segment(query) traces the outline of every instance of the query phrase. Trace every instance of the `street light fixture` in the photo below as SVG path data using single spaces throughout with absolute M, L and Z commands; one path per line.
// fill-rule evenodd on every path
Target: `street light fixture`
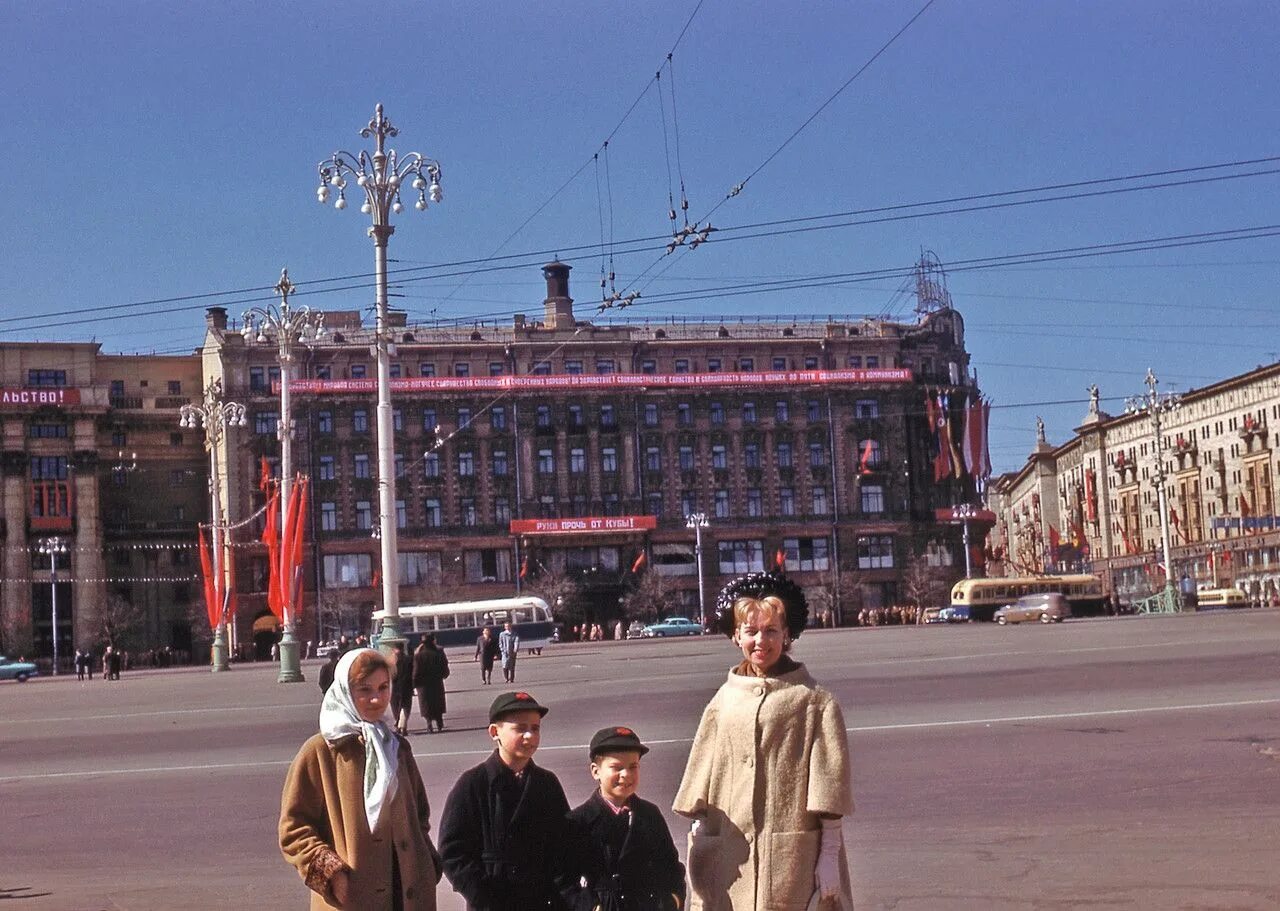
M 698 581 L 699 621 L 704 632 L 706 627 L 706 614 L 702 534 L 703 530 L 710 526 L 706 513 L 691 513 L 686 519 L 686 527 L 695 531 L 695 557 L 697 565 Z
M 68 554 L 69 550 L 64 539 L 56 537 L 43 540 L 38 547 L 39 553 L 49 556 L 50 563 L 51 607 L 52 637 L 52 674 L 56 676 L 59 672 L 58 617 L 57 583 L 56 574 L 57 569 L 56 564 L 58 556 Z
M 223 579 L 222 554 L 222 531 L 225 525 L 222 514 L 221 492 L 218 480 L 218 447 L 223 441 L 229 428 L 246 426 L 246 410 L 244 404 L 222 401 L 223 386 L 220 379 L 213 378 L 204 389 L 202 402 L 198 404 L 184 404 L 180 410 L 180 426 L 188 429 L 203 428 L 205 436 L 205 448 L 209 451 L 210 464 L 211 528 L 214 578 L 219 580 Z M 216 628 L 212 657 L 212 672 L 229 670 L 227 634 L 227 599 L 218 608 L 219 621 Z
M 1175 612 L 1179 610 L 1179 598 L 1172 574 L 1170 522 L 1168 512 L 1168 493 L 1166 487 L 1167 476 L 1164 465 L 1163 457 L 1165 446 L 1162 430 L 1162 417 L 1181 408 L 1182 396 L 1171 393 L 1158 393 L 1158 380 L 1150 367 L 1146 375 L 1145 383 L 1149 390 L 1145 394 L 1126 398 L 1125 413 L 1131 415 L 1147 415 L 1151 422 L 1154 446 L 1155 466 L 1150 480 L 1157 493 L 1158 510 L 1161 529 L 1165 586 L 1161 593 L 1150 600 L 1148 611 Z
M 324 313 L 312 311 L 309 307 L 292 308 L 289 303 L 289 295 L 296 289 L 288 276 L 287 269 L 283 269 L 279 281 L 274 289 L 282 301 L 278 306 L 254 307 L 244 313 L 242 335 L 246 344 L 276 342 L 281 375 L 280 386 L 281 411 L 277 431 L 281 449 L 281 464 L 279 493 L 281 514 L 280 527 L 283 531 L 287 526 L 288 505 L 293 478 L 292 459 L 292 443 L 294 424 L 291 414 L 290 384 L 293 371 L 293 347 L 298 341 L 311 346 L 324 336 Z M 279 645 L 280 667 L 277 682 L 282 683 L 305 681 L 301 670 L 295 617 L 290 604 L 284 606 L 284 631 Z M 282 578 L 292 560 L 288 548 L 280 547 L 278 570 Z
M 439 203 L 442 199 L 440 163 L 415 152 L 399 157 L 395 150 L 383 149 L 386 138 L 398 136 L 398 131 L 384 115 L 382 104 L 376 105 L 374 117 L 360 133 L 363 138 L 375 138 L 376 150 L 371 154 L 363 150 L 356 154 L 340 150 L 318 165 L 320 182 L 316 199 L 323 204 L 329 200 L 331 189 L 337 190 L 336 209 L 346 208 L 345 190 L 349 177 L 367 194 L 360 210 L 373 218 L 368 233 L 375 245 L 376 326 L 378 483 L 383 617 L 380 642 L 389 649 L 401 640 L 399 622 L 393 428 L 390 394 L 390 358 L 395 349 L 389 338 L 387 294 L 387 244 L 395 229 L 389 222 L 390 214 L 402 213 L 401 190 L 406 181 L 419 194 L 414 207 L 421 212 L 428 207 L 428 201 Z

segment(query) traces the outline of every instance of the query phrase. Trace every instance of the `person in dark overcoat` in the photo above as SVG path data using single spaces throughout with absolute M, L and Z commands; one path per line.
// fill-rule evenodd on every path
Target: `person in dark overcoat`
M 427 633 L 414 653 L 412 683 L 417 692 L 420 712 L 427 723 L 428 734 L 445 728 L 443 718 L 446 711 L 446 697 L 444 681 L 449 675 L 448 659 L 443 649 L 438 647 L 434 633 Z
M 333 682 L 337 665 L 342 654 L 335 648 L 330 651 L 326 662 L 321 668 L 318 677 L 318 683 L 322 693 L 326 693 Z
M 568 814 L 573 836 L 572 855 L 586 887 L 578 900 L 576 911 L 679 911 L 685 901 L 685 871 L 660 808 L 638 796 L 640 759 L 648 750 L 631 728 L 611 727 L 597 731 L 590 743 L 591 772 L 599 786 L 588 800 Z
M 455 890 L 465 898 L 469 911 L 564 911 L 577 906 L 580 892 L 566 848 L 570 842 L 569 805 L 556 775 L 531 762 L 540 740 L 541 718 L 547 711 L 527 692 L 502 693 L 491 706 L 489 732 L 497 747 L 486 761 L 462 774 L 450 793 L 441 820 L 439 848 L 445 873 Z
M 485 626 L 476 641 L 476 648 L 475 659 L 481 663 L 482 684 L 491 685 L 494 664 L 500 654 L 500 648 L 498 637 L 494 635 L 492 627 Z
M 403 643 L 397 643 L 394 654 L 391 706 L 396 732 L 408 737 L 408 725 L 413 699 L 413 671 L 412 662 Z

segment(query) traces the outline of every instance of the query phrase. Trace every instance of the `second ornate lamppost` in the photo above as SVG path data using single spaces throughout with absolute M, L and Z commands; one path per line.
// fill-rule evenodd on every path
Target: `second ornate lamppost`
M 289 295 L 296 289 L 284 269 L 274 290 L 281 300 L 278 306 L 250 309 L 244 313 L 242 335 L 247 343 L 276 342 L 280 367 L 280 418 L 277 429 L 281 452 L 279 494 L 281 512 L 280 529 L 287 529 L 289 498 L 293 481 L 292 444 L 294 425 L 291 413 L 290 383 L 293 373 L 293 348 L 296 343 L 314 344 L 324 335 L 323 313 L 312 311 L 309 307 L 293 308 L 289 302 Z M 279 645 L 280 667 L 277 683 L 304 682 L 300 661 L 296 618 L 290 602 L 283 606 L 284 631 Z M 281 547 L 279 557 L 280 565 L 276 570 L 284 577 L 292 557 L 287 547 Z
M 205 435 L 205 448 L 209 451 L 210 463 L 211 529 L 214 577 L 220 582 L 215 590 L 224 586 L 223 545 L 223 533 L 225 526 L 218 470 L 218 448 L 224 441 L 229 428 L 246 426 L 246 410 L 244 404 L 222 401 L 222 380 L 214 378 L 205 388 L 202 402 L 198 404 L 184 404 L 180 410 L 180 426 L 184 428 L 203 428 Z M 216 627 L 212 653 L 212 671 L 217 672 L 229 670 L 227 623 L 227 604 L 225 599 L 217 607 L 219 620 Z
M 1157 493 L 1157 498 L 1162 540 L 1162 552 L 1165 580 L 1164 589 L 1139 608 L 1143 612 L 1175 612 L 1179 610 L 1180 598 L 1172 576 L 1171 541 L 1168 507 L 1167 476 L 1163 458 L 1166 447 L 1162 432 L 1162 417 L 1181 407 L 1181 396 L 1170 393 L 1161 394 L 1157 392 L 1158 380 L 1150 368 L 1144 381 L 1149 390 L 1144 394 L 1127 398 L 1125 409 L 1128 415 L 1147 415 L 1151 422 L 1155 465 L 1150 480 Z

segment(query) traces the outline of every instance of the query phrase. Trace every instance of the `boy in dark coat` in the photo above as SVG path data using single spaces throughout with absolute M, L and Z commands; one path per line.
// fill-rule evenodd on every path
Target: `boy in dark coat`
M 462 774 L 449 795 L 441 820 L 439 846 L 445 874 L 472 911 L 560 911 L 577 905 L 579 891 L 564 848 L 569 839 L 568 804 L 557 777 L 531 762 L 540 740 L 541 719 L 549 711 L 525 691 L 500 694 L 490 707 L 488 733 L 498 747 L 486 761 Z
M 588 887 L 578 899 L 577 911 L 678 911 L 685 903 L 685 873 L 663 815 L 657 806 L 637 796 L 640 760 L 648 750 L 632 730 L 625 727 L 609 727 L 596 732 L 589 745 L 591 771 L 599 786 L 589 799 L 570 813 L 578 870 Z

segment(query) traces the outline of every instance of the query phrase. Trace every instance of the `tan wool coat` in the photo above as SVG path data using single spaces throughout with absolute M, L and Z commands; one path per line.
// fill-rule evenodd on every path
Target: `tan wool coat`
M 815 892 L 815 871 L 822 833 L 820 815 L 843 817 L 853 812 L 850 758 L 842 710 L 832 694 L 818 686 L 802 664 L 791 671 L 766 679 L 731 673 L 704 711 L 673 808 L 678 814 L 703 820 L 699 835 L 689 837 L 689 911 L 806 911 Z M 854 908 L 844 852 L 840 860 L 844 908 Z
M 359 737 L 351 736 L 330 744 L 318 733 L 303 745 L 289 769 L 282 796 L 278 838 L 285 859 L 297 869 L 311 891 L 311 911 L 343 907 L 365 911 L 392 911 L 392 852 L 398 860 L 404 911 L 436 911 L 436 886 L 440 877 L 439 857 L 429 835 L 430 812 L 425 790 L 408 742 L 401 739 L 398 752 L 398 785 L 396 794 L 384 810 L 376 836 L 369 831 L 362 792 L 366 749 Z M 342 868 L 349 870 L 350 887 L 347 905 L 338 906 L 327 888 L 333 873 Z

